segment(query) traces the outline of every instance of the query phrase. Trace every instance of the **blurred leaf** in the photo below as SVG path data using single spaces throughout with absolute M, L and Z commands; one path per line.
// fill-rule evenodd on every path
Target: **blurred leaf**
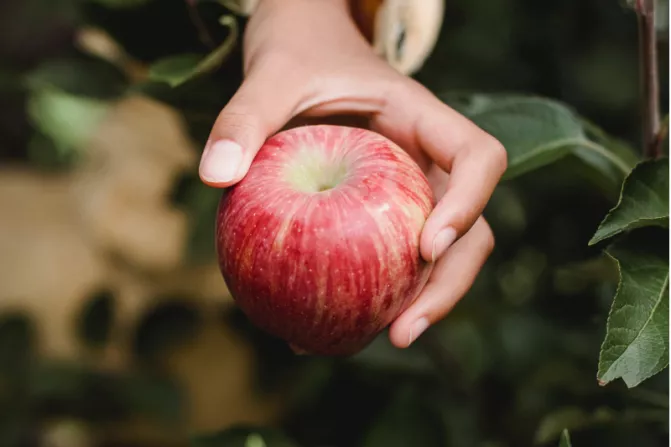
M 602 222 L 589 244 L 592 245 L 614 236 L 624 231 L 645 226 L 655 225 L 668 228 L 669 210 L 669 169 L 668 158 L 658 160 L 642 162 L 633 169 L 629 176 L 625 179 L 619 201 Z
M 184 415 L 182 411 L 183 400 L 179 388 L 169 380 L 132 374 L 126 375 L 118 375 L 94 370 L 80 364 L 48 362 L 44 361 L 31 370 L 30 380 L 31 400 L 53 410 L 67 409 L 69 413 L 92 421 L 109 420 L 122 420 L 127 417 L 140 415 L 162 423 L 167 427 L 173 426 L 181 421 Z
M 77 329 L 77 333 L 81 340 L 89 347 L 94 348 L 98 348 L 103 346 L 108 342 L 114 321 L 114 309 L 115 303 L 113 294 L 106 290 L 93 296 L 84 306 L 78 320 Z
M 26 148 L 26 154 L 31 163 L 38 167 L 57 170 L 71 167 L 78 159 L 79 153 L 71 150 L 61 150 L 52 139 L 39 132 L 35 132 L 31 137 Z
M 203 58 L 202 56 L 193 54 L 185 54 L 173 56 L 155 62 L 150 68 L 149 75 L 149 79 L 153 81 L 159 81 L 168 83 L 172 87 L 176 87 L 194 78 L 214 71 L 219 68 L 235 47 L 238 37 L 238 27 L 236 19 L 232 16 L 221 16 L 220 23 L 229 28 L 229 33 L 223 43 L 207 56 Z
M 537 289 L 537 284 L 545 270 L 547 265 L 547 258 L 546 254 L 532 247 L 521 247 L 514 257 L 500 265 L 498 269 L 497 275 L 500 287 L 506 300 L 515 305 L 521 306 L 531 298 Z
M 159 362 L 175 348 L 193 337 L 201 325 L 201 317 L 193 306 L 185 300 L 164 298 L 158 306 L 147 313 L 140 322 L 136 330 L 134 345 L 135 354 L 144 362 L 151 364 Z
M 108 110 L 108 104 L 100 100 L 72 95 L 61 90 L 49 87 L 45 87 L 32 92 L 28 105 L 28 113 L 33 123 L 39 131 L 53 140 L 56 148 L 63 157 L 70 153 L 78 153 L 104 117 Z
M 295 443 L 281 432 L 267 428 L 259 428 L 243 426 L 239 426 L 217 433 L 196 436 L 190 443 L 191 447 L 298 447 Z
M 652 406 L 656 406 L 669 409 L 669 397 L 668 393 L 663 393 L 652 390 L 645 389 L 644 387 L 638 387 L 635 389 L 629 390 L 629 395 L 634 399 L 636 399 L 646 403 L 647 404 Z
M 25 76 L 24 83 L 31 91 L 38 91 L 42 89 L 54 89 L 77 96 L 88 97 L 104 100 L 119 98 L 124 92 L 128 84 L 128 79 L 117 67 L 101 59 L 84 57 L 64 58 L 45 61 Z
M 592 141 L 605 148 L 623 161 L 628 166 L 632 168 L 640 161 L 640 155 L 626 142 L 607 133 L 602 129 L 587 119 L 583 118 L 581 120 L 587 138 Z M 608 159 L 603 157 L 598 153 L 587 151 L 580 151 L 577 155 L 587 168 L 592 170 L 587 174 L 594 178 L 594 173 L 602 175 L 608 183 L 617 189 L 617 193 L 619 194 L 622 183 L 629 171 L 624 172 L 617 164 L 611 163 Z
M 23 373 L 31 354 L 33 346 L 34 340 L 33 328 L 28 318 L 20 314 L 6 314 L 0 316 L 0 375 L 3 373 Z
M 267 447 L 267 445 L 264 440 L 263 437 L 255 433 L 249 435 L 246 440 L 245 447 Z
M 374 423 L 365 436 L 362 443 L 362 447 L 404 447 L 415 445 L 426 447 L 443 447 L 445 429 L 442 425 L 441 416 L 426 404 L 414 388 L 406 387 L 397 392 L 395 397 Z
M 606 408 L 597 409 L 595 412 L 590 412 L 578 407 L 565 407 L 554 411 L 543 418 L 535 434 L 535 443 L 544 444 L 552 441 L 558 438 L 563 439 L 563 433 L 569 430 L 580 430 L 599 423 L 611 422 L 616 419 L 616 414 L 613 410 Z
M 238 15 L 242 15 L 249 14 L 249 5 L 254 3 L 244 0 L 194 0 L 200 2 L 213 1 L 218 3 L 227 8 Z
M 578 293 L 585 290 L 589 287 L 597 286 L 604 282 L 617 282 L 617 274 L 609 257 L 601 255 L 597 257 L 557 267 L 554 272 L 553 277 L 553 282 L 554 288 L 560 295 L 569 295 Z
M 115 385 L 122 404 L 133 414 L 140 414 L 160 421 L 169 426 L 176 426 L 182 422 L 185 415 L 183 409 L 185 403 L 180 389 L 178 385 L 169 380 L 150 376 L 131 375 L 120 378 Z
M 32 369 L 30 378 L 31 388 L 31 397 L 35 400 L 64 399 L 70 398 L 77 399 L 80 394 L 85 394 L 87 390 L 85 386 L 87 380 L 90 376 L 84 368 L 80 366 L 67 365 L 49 362 L 41 362 Z
M 669 338 L 669 285 L 668 232 L 665 237 L 657 232 L 640 234 L 643 230 L 638 231 L 612 245 L 607 252 L 617 264 L 620 275 L 620 281 L 607 322 L 607 333 L 600 352 L 598 376 L 599 383 L 602 385 L 621 377 L 629 388 L 633 387 L 665 368 L 668 364 Z
M 556 101 L 540 97 L 505 95 L 454 95 L 449 94 L 441 96 L 444 101 L 475 122 L 478 126 L 498 139 L 508 151 L 508 168 L 503 179 L 511 179 L 554 162 L 570 154 L 587 159 L 592 166 L 601 168 L 605 175 L 611 176 L 610 169 L 614 167 L 623 173 L 629 172 L 631 162 L 586 137 L 581 120 L 566 106 Z
M 616 425 L 630 424 L 639 426 L 645 423 L 655 423 L 668 421 L 668 414 L 665 410 L 651 409 L 639 409 L 635 408 L 618 410 L 607 407 L 599 407 L 593 410 L 585 410 L 576 406 L 559 408 L 543 418 L 535 434 L 535 443 L 544 444 L 562 437 L 563 433 L 569 430 L 574 431 L 581 431 L 599 426 L 612 427 Z
M 560 437 L 559 447 L 572 447 L 569 431 L 566 429 L 564 429 Z

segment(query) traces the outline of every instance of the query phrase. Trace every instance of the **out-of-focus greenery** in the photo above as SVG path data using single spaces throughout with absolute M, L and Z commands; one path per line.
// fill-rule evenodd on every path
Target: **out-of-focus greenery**
M 617 204 L 622 182 L 640 158 L 640 111 L 636 16 L 616 0 L 541 2 L 529 0 L 450 0 L 438 48 L 416 78 L 506 144 L 512 163 L 506 179 L 497 189 L 485 213 L 497 237 L 497 248 L 468 295 L 449 316 L 407 350 L 394 350 L 383 333 L 367 350 L 349 359 L 298 358 L 282 343 L 258 331 L 237 311 L 223 310 L 219 323 L 231 325 L 252 344 L 258 357 L 256 381 L 260 395 L 284 392 L 287 410 L 275 427 L 221 427 L 221 433 L 186 434 L 183 388 L 163 370 L 160 358 L 200 330 L 204 320 L 185 300 L 172 300 L 144 317 L 134 336 L 137 366 L 132 372 L 104 373 L 75 363 L 55 364 L 35 355 L 31 315 L 0 315 L 0 447 L 44 445 L 41 436 L 52 420 L 73 439 L 93 437 L 89 445 L 151 447 L 151 441 L 110 441 L 94 431 L 140 418 L 173 435 L 174 445 L 217 447 L 331 446 L 336 447 L 455 446 L 519 447 L 536 445 L 642 447 L 665 445 L 668 438 L 668 378 L 666 370 L 630 390 L 620 378 L 632 386 L 647 378 L 612 366 L 632 359 L 600 355 L 615 292 L 622 308 L 650 301 L 650 308 L 668 311 L 668 253 L 641 252 L 640 248 L 668 246 L 668 202 L 650 206 L 652 226 L 635 229 L 604 254 L 602 245 L 588 245 L 607 212 Z M 216 115 L 241 82 L 240 48 L 221 47 L 236 27 L 220 25 L 221 16 L 229 12 L 215 2 L 200 2 L 196 26 L 190 1 L 177 0 L 7 0 L 0 4 L 0 145 L 3 162 L 67 170 L 85 150 L 86 137 L 113 101 L 133 92 L 148 95 L 175 107 L 183 114 L 193 138 L 202 146 Z M 200 184 L 194 172 L 175 184 L 174 201 L 192 217 L 191 246 L 194 262 L 212 257 L 213 212 L 219 193 Z M 84 54 L 75 44 L 76 32 L 84 25 L 104 28 L 134 60 L 153 65 L 148 79 L 137 82 L 112 63 Z M 115 316 L 115 296 L 101 292 L 82 309 L 77 330 L 86 346 L 105 347 Z M 633 188 L 605 223 L 617 229 L 600 228 L 600 238 L 640 226 L 639 210 L 626 210 L 627 199 L 642 201 Z M 641 292 L 643 287 L 618 287 L 618 271 L 610 257 L 617 259 L 621 270 L 645 264 L 660 278 L 644 275 L 639 280 L 653 288 L 658 300 Z M 665 339 L 668 364 L 668 329 L 655 312 L 643 313 L 643 329 Z M 660 39 L 661 98 L 668 98 L 668 39 Z M 647 182 L 636 177 L 641 169 L 653 169 L 661 179 L 665 161 L 639 165 L 629 178 L 630 184 Z M 648 369 L 652 374 L 664 367 L 662 354 Z

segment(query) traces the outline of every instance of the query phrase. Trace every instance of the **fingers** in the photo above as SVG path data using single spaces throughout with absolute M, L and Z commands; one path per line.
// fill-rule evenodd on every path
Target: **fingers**
M 456 240 L 467 232 L 481 215 L 495 188 L 506 169 L 507 159 L 505 150 L 494 138 L 479 130 L 470 129 L 467 140 L 456 144 L 451 151 L 453 155 L 450 173 L 444 194 L 426 221 L 420 240 L 420 248 L 423 258 L 435 263 Z M 438 132 L 436 126 L 425 129 L 422 139 L 426 141 L 424 148 L 431 146 L 433 152 L 445 148 L 448 142 L 441 143 L 442 136 Z
M 276 76 L 282 65 L 276 65 L 272 70 L 261 67 L 253 69 L 236 93 L 222 111 L 215 122 L 201 159 L 199 174 L 203 182 L 213 187 L 227 187 L 237 182 L 244 177 L 258 151 L 267 138 L 279 130 L 290 120 L 303 96 L 301 84 L 291 77 L 291 70 L 282 72 L 282 76 Z
M 420 240 L 420 251 L 423 258 L 434 263 L 454 242 L 468 231 L 482 213 L 489 199 L 507 166 L 507 153 L 500 143 L 469 120 L 444 104 L 421 85 L 409 81 L 389 100 L 385 115 L 378 124 L 383 133 L 395 134 L 401 146 L 410 152 L 422 152 L 444 171 L 450 173 L 445 192 L 426 222 Z M 421 160 L 422 156 L 414 155 Z
M 397 318 L 390 328 L 389 335 L 391 342 L 399 348 L 406 348 L 415 340 L 432 324 L 443 318 L 466 293 L 472 285 L 478 273 L 494 247 L 494 238 L 490 228 L 484 218 L 480 217 L 469 231 L 451 247 L 443 257 L 439 259 L 427 284 L 417 299 L 402 315 Z

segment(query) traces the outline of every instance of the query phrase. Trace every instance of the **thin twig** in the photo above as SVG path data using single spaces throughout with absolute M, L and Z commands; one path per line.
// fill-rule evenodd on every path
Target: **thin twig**
M 660 122 L 659 91 L 659 77 L 657 65 L 657 44 L 655 22 L 655 0 L 636 0 L 636 11 L 638 19 L 640 64 L 643 94 L 643 135 L 644 153 L 646 157 L 656 158 L 660 156 L 660 145 L 657 144 Z
M 199 38 L 203 44 L 211 49 L 214 49 L 216 45 L 204 22 L 197 9 L 196 0 L 185 0 L 190 19 L 192 23 L 198 32 Z

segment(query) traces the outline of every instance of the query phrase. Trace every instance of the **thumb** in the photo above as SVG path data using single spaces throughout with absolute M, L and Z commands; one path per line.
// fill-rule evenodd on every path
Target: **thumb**
M 301 96 L 298 90 L 289 86 L 278 86 L 276 78 L 264 74 L 260 71 L 252 71 L 232 98 L 224 108 L 216 120 L 202 155 L 199 170 L 200 178 L 204 183 L 214 187 L 227 187 L 240 181 L 246 174 L 256 154 L 267 138 L 281 129 L 293 116 Z

